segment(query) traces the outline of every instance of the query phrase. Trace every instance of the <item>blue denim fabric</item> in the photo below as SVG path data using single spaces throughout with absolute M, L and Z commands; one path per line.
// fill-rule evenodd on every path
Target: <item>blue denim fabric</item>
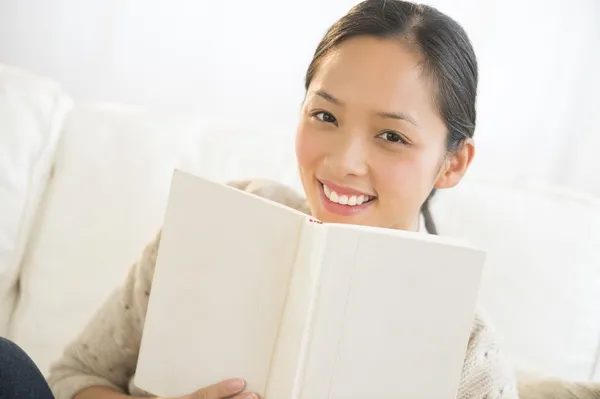
M 55 399 L 44 377 L 32 360 L 22 349 L 12 342 L 4 338 L 0 337 L 0 399 Z

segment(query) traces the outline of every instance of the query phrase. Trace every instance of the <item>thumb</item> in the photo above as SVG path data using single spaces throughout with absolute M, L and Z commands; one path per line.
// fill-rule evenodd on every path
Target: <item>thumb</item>
M 193 394 L 191 399 L 222 399 L 230 397 L 239 393 L 245 388 L 245 382 L 240 379 L 229 379 L 204 388 L 198 391 Z

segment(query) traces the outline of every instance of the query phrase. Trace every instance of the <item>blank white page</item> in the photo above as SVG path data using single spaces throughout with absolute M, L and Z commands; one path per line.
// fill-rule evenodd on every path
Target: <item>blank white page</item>
M 158 396 L 171 397 L 183 395 L 224 379 L 238 377 L 247 379 L 251 390 L 262 393 L 267 382 L 270 365 L 300 233 L 306 215 L 278 204 L 177 171 L 174 175 L 161 241 L 145 325 L 135 383 L 141 388 Z
M 420 234 L 402 233 L 390 234 L 372 229 L 350 229 L 340 226 L 328 225 L 326 249 L 323 260 L 323 272 L 315 322 L 304 377 L 301 399 L 359 399 L 368 398 L 455 399 L 473 320 L 485 253 L 476 249 L 443 243 L 443 239 L 426 237 Z

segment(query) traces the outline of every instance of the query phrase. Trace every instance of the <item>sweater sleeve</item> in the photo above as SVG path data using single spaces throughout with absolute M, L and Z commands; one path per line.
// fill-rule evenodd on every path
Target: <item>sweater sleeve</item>
M 142 330 L 145 317 L 160 237 L 160 232 L 152 242 L 147 245 L 139 261 L 130 269 L 124 282 L 108 299 L 96 313 L 86 327 L 73 343 L 67 346 L 61 358 L 51 366 L 48 382 L 57 399 L 70 399 L 83 389 L 91 387 L 109 387 L 126 394 L 129 381 L 135 372 L 142 334 Z
M 498 340 L 494 331 L 483 311 L 478 310 L 475 316 L 465 358 L 459 390 L 457 399 L 518 399 L 518 395 L 514 371 L 502 354 Z

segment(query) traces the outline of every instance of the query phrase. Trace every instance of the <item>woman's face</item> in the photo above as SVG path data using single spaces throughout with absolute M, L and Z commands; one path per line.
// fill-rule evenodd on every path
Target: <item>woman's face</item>
M 399 40 L 358 37 L 345 42 L 322 60 L 308 89 L 296 137 L 296 152 L 301 178 L 313 216 L 327 223 L 346 223 L 411 230 L 417 229 L 421 205 L 434 187 L 443 188 L 457 184 L 474 154 L 471 142 L 452 156 L 446 156 L 446 127 L 434 104 L 432 87 L 422 75 L 419 55 L 409 50 Z

